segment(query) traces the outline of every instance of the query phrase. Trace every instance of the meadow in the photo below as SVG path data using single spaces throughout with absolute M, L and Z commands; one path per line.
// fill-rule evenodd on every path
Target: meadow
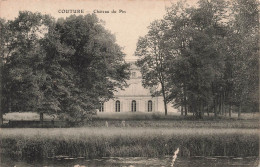
M 190 113 L 186 116 L 181 116 L 180 113 L 170 113 L 166 116 L 162 113 L 134 113 L 128 112 L 130 113 L 98 113 L 93 117 L 92 121 L 85 122 L 83 126 L 81 123 L 81 126 L 90 127 L 104 127 L 108 125 L 110 127 L 137 127 L 172 128 L 225 128 L 223 129 L 230 128 L 238 128 L 251 129 L 255 129 L 259 128 L 259 113 L 243 113 L 239 119 L 237 118 L 237 114 L 233 113 L 232 117 L 224 116 L 223 115 L 216 117 L 211 112 L 209 116 L 205 115 L 203 119 L 197 119 Z
M 234 129 L 230 128 L 226 129 L 195 128 L 155 128 L 141 127 L 143 128 L 121 127 L 86 127 L 84 128 L 69 128 L 47 129 L 34 128 L 12 129 L 1 129 L 0 145 L 1 149 L 1 154 L 12 158 L 25 159 L 38 159 L 64 157 L 79 157 L 86 158 L 113 157 L 156 157 L 173 155 L 174 150 L 180 149 L 179 156 L 189 157 L 190 156 L 233 156 L 238 157 L 259 156 L 259 138 L 257 129 Z
M 181 112 L 169 112 L 167 116 L 163 115 L 165 114 L 161 112 L 134 112 L 136 113 L 130 112 L 120 112 L 116 113 L 112 112 L 97 112 L 97 114 L 93 115 L 93 119 L 98 120 L 198 120 L 190 113 L 189 112 L 187 116 L 181 116 Z M 4 121 L 13 120 L 39 120 L 40 116 L 39 117 L 39 113 L 33 112 L 13 112 L 9 113 L 5 113 L 3 116 Z M 205 114 L 203 120 L 238 120 L 237 116 L 237 113 L 233 113 L 231 117 L 222 115 L 220 115 L 217 117 L 214 116 L 214 113 L 209 113 L 209 115 Z M 260 115 L 260 113 L 259 112 L 256 112 L 252 113 L 241 113 L 241 117 L 239 120 L 258 120 Z M 44 114 L 44 120 L 57 120 L 57 116 L 53 115 Z
M 76 126 L 81 127 L 107 127 L 105 126 L 114 127 L 150 127 L 159 128 L 157 127 L 166 128 L 234 128 L 255 129 L 259 128 L 259 113 L 243 113 L 240 119 L 238 119 L 236 114 L 233 114 L 231 118 L 224 116 L 213 117 L 212 112 L 209 117 L 205 115 L 204 119 L 195 119 L 190 112 L 188 116 L 181 116 L 180 113 L 170 113 L 166 116 L 162 113 L 131 113 L 133 112 L 125 113 L 99 113 L 98 111 L 97 115 L 94 115 L 91 121 L 87 121 L 81 122 Z M 3 116 L 5 124 L 10 120 L 39 120 L 39 114 L 35 113 L 28 112 L 24 113 L 12 112 L 14 113 L 8 113 Z M 54 116 L 44 115 L 44 120 L 49 121 L 54 119 L 55 122 L 60 121 Z
M 134 127 L 155 128 L 208 128 L 219 129 L 224 128 L 222 129 L 230 128 L 251 129 L 255 129 L 259 128 L 259 121 L 257 120 L 224 120 L 220 119 L 216 120 L 123 120 L 99 119 L 93 119 L 93 120 L 89 122 L 85 122 L 82 126 L 82 124 L 79 126 L 90 127 L 107 127 L 105 126 L 114 127 L 130 127 L 134 128 Z
M 98 115 L 92 117 L 92 121 L 85 122 L 79 125 L 81 127 L 67 128 L 1 128 L 0 145 L 0 150 L 1 156 L 17 159 L 22 159 L 37 160 L 49 158 L 79 157 L 89 159 L 89 158 L 112 157 L 155 157 L 172 156 L 174 151 L 178 148 L 181 150 L 178 156 L 188 157 L 193 156 L 231 156 L 238 157 L 259 156 L 259 138 L 258 134 L 259 124 L 259 113 L 253 113 L 243 114 L 239 120 L 234 113 L 232 118 L 220 116 L 221 117 L 207 116 L 201 120 L 196 120 L 191 114 L 186 117 L 178 115 L 181 113 L 172 113 L 167 116 L 159 113 L 147 114 L 139 113 L 135 114 L 129 113 L 120 114 L 108 113 L 98 113 Z M 4 115 L 5 121 L 12 120 L 39 120 L 39 115 L 32 113 L 11 113 Z M 46 120 L 53 118 L 45 116 Z
M 193 114 L 189 112 L 187 116 L 182 116 L 180 112 L 168 112 L 168 115 L 165 116 L 163 112 L 145 112 L 147 113 L 141 112 L 134 112 L 136 113 L 130 112 L 121 112 L 117 113 L 111 112 L 97 112 L 97 115 L 92 116 L 95 119 L 122 120 L 171 120 L 198 120 L 192 115 Z M 224 115 L 219 115 L 215 118 L 214 113 L 209 113 L 209 115 L 208 116 L 205 112 L 203 119 L 204 120 L 238 120 L 237 112 L 233 112 L 230 118 L 228 114 Z M 240 120 L 258 120 L 260 115 L 259 112 L 253 112 L 249 113 L 241 113 L 241 118 L 238 119 Z

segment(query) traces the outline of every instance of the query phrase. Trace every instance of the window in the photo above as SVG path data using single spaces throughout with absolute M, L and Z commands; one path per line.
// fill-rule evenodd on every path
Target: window
M 136 112 L 136 101 L 134 99 L 131 104 L 131 110 L 132 112 Z
M 152 112 L 152 101 L 150 99 L 148 102 L 148 112 Z
M 100 102 L 100 107 L 99 112 L 104 112 L 104 103 L 102 102 Z
M 120 101 L 118 99 L 115 104 L 115 106 L 116 112 L 120 112 Z

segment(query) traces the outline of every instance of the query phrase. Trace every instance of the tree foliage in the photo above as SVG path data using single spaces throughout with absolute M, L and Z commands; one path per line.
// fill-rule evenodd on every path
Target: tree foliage
M 137 47 L 136 55 L 140 57 L 139 65 L 142 69 L 143 77 L 143 84 L 149 87 L 158 84 L 159 82 L 157 73 L 163 72 L 166 95 L 167 102 L 171 102 L 177 107 L 181 108 L 182 114 L 184 109 L 186 116 L 189 111 L 200 118 L 207 112 L 213 111 L 216 116 L 220 114 L 226 114 L 228 109 L 231 115 L 232 107 L 237 107 L 239 117 L 241 112 L 241 107 L 251 110 L 258 104 L 258 86 L 259 82 L 258 69 L 258 39 L 259 25 L 258 2 L 254 0 L 250 0 L 246 1 L 238 0 L 230 2 L 223 0 L 200 0 L 197 7 L 190 7 L 184 2 L 179 2 L 168 9 L 164 19 L 155 21 L 150 25 L 148 34 L 144 37 L 140 37 Z M 163 58 L 162 65 L 158 67 L 155 61 L 159 54 L 160 52 Z M 155 30 L 155 23 L 160 23 Z
M 167 105 L 168 101 L 167 96 L 168 92 L 167 87 L 165 87 L 167 81 L 166 78 L 166 72 L 167 68 L 166 63 L 166 53 L 165 55 L 166 47 L 163 38 L 163 27 L 164 29 L 162 22 L 158 21 L 155 21 L 150 25 L 148 34 L 144 37 L 141 37 L 138 42 L 137 47 L 135 54 L 135 55 L 140 57 L 141 58 L 137 61 L 137 65 L 141 68 L 141 71 L 143 79 L 143 86 L 147 88 L 148 87 L 149 88 L 154 87 L 151 91 L 153 96 L 163 95 L 164 103 L 165 115 L 167 115 Z
M 125 80 L 128 78 L 128 65 L 124 60 L 124 54 L 116 43 L 115 37 L 108 31 L 103 26 L 96 15 L 77 16 L 73 15 L 65 19 L 61 18 L 56 21 L 48 15 L 43 15 L 39 13 L 33 13 L 27 12 L 20 12 L 19 16 L 15 20 L 6 22 L 0 25 L 7 27 L 2 34 L 7 36 L 7 38 L 2 38 L 1 42 L 4 43 L 5 52 L 1 53 L 3 61 L 3 80 L 2 84 L 3 88 L 2 109 L 4 112 L 17 111 L 21 112 L 28 111 L 43 112 L 51 114 L 56 114 L 63 118 L 68 118 L 77 121 L 84 118 L 85 116 L 95 112 L 98 107 L 100 102 L 113 98 L 113 92 L 118 88 L 123 88 L 126 84 Z

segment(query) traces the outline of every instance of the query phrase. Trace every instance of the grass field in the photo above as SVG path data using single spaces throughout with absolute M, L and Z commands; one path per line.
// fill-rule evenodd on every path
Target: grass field
M 120 112 L 122 113 L 107 112 L 101 113 L 103 112 L 98 112 L 97 115 L 93 116 L 93 118 L 97 119 L 116 120 L 163 120 L 193 120 L 197 119 L 191 114 L 193 113 L 188 113 L 188 116 L 181 116 L 181 113 L 179 112 L 169 112 L 167 116 L 163 115 L 165 114 L 161 112 L 151 112 L 149 113 L 139 112 L 134 113 L 130 112 Z M 205 114 L 203 119 L 206 120 L 217 120 L 224 119 L 228 120 L 232 119 L 233 120 L 237 120 L 238 118 L 237 113 L 232 113 L 231 117 L 222 115 L 215 117 L 213 113 L 210 113 L 209 116 L 206 114 Z M 260 117 L 259 111 L 254 113 L 242 113 L 241 116 L 240 120 L 258 120 Z
M 255 129 L 259 128 L 259 124 L 258 120 L 206 120 L 198 120 L 194 121 L 188 120 L 128 120 L 124 121 L 116 120 L 93 120 L 90 122 L 88 122 L 83 125 L 85 127 L 107 127 L 105 126 L 112 127 L 137 127 L 164 128 L 206 128 L 217 129 L 224 128 L 222 129 L 231 128 L 238 128 L 251 129 Z
M 135 112 L 137 113 L 127 112 L 123 112 L 119 113 L 109 112 L 105 113 L 100 112 L 96 113 L 98 114 L 93 116 L 94 119 L 103 120 L 103 119 L 108 120 L 194 120 L 194 118 L 190 112 L 187 117 L 183 116 L 178 112 L 169 112 L 167 116 L 164 115 L 164 113 L 155 112 L 147 113 L 139 112 L 141 113 Z M 3 119 L 6 121 L 11 120 L 39 120 L 40 118 L 39 114 L 34 112 L 14 112 L 10 113 L 7 113 L 3 115 Z M 237 113 L 233 113 L 231 118 L 227 116 L 219 116 L 216 118 L 213 113 L 211 113 L 208 117 L 205 113 L 204 120 L 216 120 L 225 119 L 229 120 L 232 119 L 234 120 L 238 119 L 237 117 Z M 242 113 L 240 119 L 243 120 L 258 120 L 260 116 L 259 112 L 255 112 L 257 113 Z M 57 118 L 46 114 L 44 114 L 44 119 L 47 120 L 51 120 L 55 118 L 55 119 Z
M 0 129 L 1 133 L 0 140 L 0 148 L 1 155 L 21 159 L 39 159 L 51 157 L 62 157 L 66 156 L 73 157 L 96 158 L 101 157 L 113 157 L 117 156 L 124 157 L 158 157 L 173 154 L 174 150 L 180 148 L 180 156 L 258 156 L 259 154 L 259 113 L 252 114 L 243 114 L 241 119 L 224 117 L 206 117 L 202 120 L 195 120 L 191 115 L 185 117 L 175 114 L 171 114 L 167 117 L 162 114 L 146 114 L 140 113 L 136 114 L 128 113 L 113 114 L 104 113 L 94 116 L 92 121 L 83 123 L 80 128 L 52 128 L 48 129 L 40 128 L 4 128 Z M 18 120 L 19 114 L 12 113 L 11 115 L 5 114 L 5 121 L 13 119 Z M 26 119 L 30 120 L 30 116 L 37 120 L 38 115 L 27 113 Z
M 99 113 L 96 115 L 94 115 L 92 121 L 86 121 L 79 124 L 79 126 L 90 127 L 107 127 L 105 126 L 114 127 L 155 127 L 168 128 L 166 127 L 173 128 L 246 128 L 253 129 L 259 128 L 259 113 L 250 113 L 242 114 L 241 120 L 236 117 L 223 117 L 205 116 L 204 119 L 196 119 L 190 114 L 186 117 L 178 115 L 181 113 L 171 113 L 167 116 L 163 115 L 163 113 Z M 31 113 L 9 113 L 4 115 L 4 120 L 6 124 L 10 120 L 39 120 L 39 115 L 36 113 Z M 44 120 L 51 120 L 54 118 L 44 114 Z
M 236 114 L 233 114 L 231 118 L 225 116 L 221 116 L 215 117 L 211 113 L 209 117 L 205 115 L 204 119 L 195 119 L 190 112 L 188 116 L 181 116 L 180 113 L 170 113 L 166 116 L 162 113 L 103 113 L 99 113 L 95 116 L 93 116 L 93 120 L 85 123 L 85 126 L 98 127 L 103 127 L 108 125 L 110 127 L 120 127 L 124 126 L 129 127 L 155 127 L 168 128 L 166 127 L 173 128 L 247 128 L 251 129 L 254 128 L 259 128 L 259 113 L 243 113 L 240 119 L 238 119 Z
M 25 129 L 1 129 L 1 153 L 11 157 L 29 158 L 38 159 L 50 157 L 64 156 L 92 158 L 103 157 L 112 157 L 116 156 L 127 157 L 156 157 L 168 155 L 172 155 L 175 149 L 180 147 L 180 156 L 259 156 L 259 138 L 257 133 L 257 129 L 205 129 L 200 128 L 196 129 L 184 128 L 121 128 L 98 128 L 81 128 L 47 129 Z

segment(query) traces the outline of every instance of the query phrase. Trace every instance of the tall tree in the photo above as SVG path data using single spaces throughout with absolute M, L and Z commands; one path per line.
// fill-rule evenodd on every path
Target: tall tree
M 115 43 L 115 39 L 103 26 L 95 15 L 77 16 L 71 16 L 65 19 L 59 19 L 56 21 L 49 16 L 37 13 L 25 12 L 20 12 L 19 16 L 13 21 L 9 21 L 6 29 L 9 34 L 7 41 L 1 40 L 5 45 L 7 52 L 2 54 L 4 58 L 3 77 L 4 95 L 2 108 L 5 112 L 16 111 L 28 111 L 43 112 L 51 114 L 56 114 L 62 117 L 76 121 L 81 120 L 87 115 L 92 114 L 98 107 L 100 101 L 109 99 L 113 97 L 113 92 L 118 88 L 122 88 L 126 83 L 125 81 L 128 77 L 128 64 L 124 62 L 124 55 L 121 51 L 121 48 Z
M 221 44 L 224 38 L 225 31 L 225 27 L 222 22 L 225 16 L 220 13 L 225 13 L 226 4 L 222 1 L 200 1 L 198 8 L 191 8 L 184 4 L 180 3 L 170 9 L 164 19 L 168 28 L 165 35 L 166 42 L 171 51 L 167 59 L 169 68 L 168 78 L 170 81 L 167 86 L 171 88 L 170 98 L 174 100 L 175 105 L 184 107 L 187 115 L 187 108 L 197 116 L 202 117 L 205 110 L 212 106 L 215 98 L 215 92 L 222 86 L 215 87 L 216 83 L 220 81 L 223 67 L 223 49 L 221 49 Z
M 85 105 L 81 105 L 76 103 L 71 104 L 76 108 L 80 108 L 84 106 L 89 110 L 93 110 L 97 108 L 101 100 L 105 101 L 113 97 L 113 94 L 116 88 L 121 88 L 126 85 L 125 81 L 128 77 L 128 64 L 125 63 L 123 54 L 120 47 L 115 42 L 115 37 L 105 30 L 96 15 L 88 15 L 84 16 L 71 16 L 65 19 L 58 20 L 55 30 L 58 32 L 61 45 L 62 44 L 74 51 L 71 55 L 67 58 L 71 65 L 71 68 L 75 73 L 77 77 L 74 82 L 77 87 L 77 100 L 82 99 Z
M 0 127 L 3 123 L 3 112 L 4 114 L 3 108 L 3 104 L 2 102 L 4 98 L 3 97 L 3 78 L 4 60 L 5 56 L 8 52 L 5 44 L 8 43 L 5 41 L 8 41 L 8 30 L 7 25 L 8 25 L 5 20 L 0 18 L 0 50 L 1 51 L 0 56 Z
M 135 55 L 139 57 L 139 61 L 138 59 L 137 64 L 141 69 L 141 71 L 143 79 L 143 84 L 145 88 L 149 88 L 154 87 L 157 89 L 153 89 L 152 94 L 154 96 L 162 95 L 164 104 L 165 115 L 167 115 L 168 91 L 166 85 L 167 80 L 166 77 L 166 72 L 167 68 L 166 63 L 166 53 L 165 55 L 166 48 L 164 44 L 163 36 L 164 30 L 164 25 L 159 21 L 154 21 L 149 27 L 149 31 L 147 35 L 143 37 L 139 38 Z
M 240 116 L 242 108 L 253 109 L 258 103 L 259 76 L 258 75 L 258 56 L 259 48 L 258 44 L 259 36 L 259 14 L 258 9 L 259 3 L 255 0 L 238 0 L 230 2 L 223 0 L 199 0 L 197 7 L 189 7 L 186 3 L 180 2 L 168 9 L 167 13 L 163 19 L 152 23 L 146 36 L 140 39 L 137 46 L 136 55 L 140 56 L 139 65 L 142 69 L 144 85 L 148 87 L 157 86 L 160 82 L 160 76 L 163 76 L 163 85 L 166 96 L 166 102 L 172 101 L 176 107 L 181 107 L 184 111 L 186 116 L 188 111 L 201 118 L 204 112 L 212 110 L 216 116 L 225 114 L 228 104 L 231 116 L 232 106 L 237 106 L 238 110 L 238 116 Z M 162 60 L 158 64 L 156 60 Z
M 41 68 L 42 59 L 43 57 L 41 49 L 40 50 L 39 40 L 44 34 L 44 27 L 48 25 L 51 20 L 49 16 L 36 13 L 24 12 L 20 12 L 18 17 L 13 21 L 8 21 L 6 25 L 6 33 L 2 33 L 8 36 L 6 40 L 2 39 L 1 41 L 3 44 L 4 49 L 1 54 L 3 62 L 3 66 L 2 70 L 3 74 L 2 79 L 3 93 L 2 104 L 3 104 L 1 109 L 6 112 L 12 110 L 12 108 L 17 111 L 34 111 L 37 107 L 38 99 L 40 98 L 41 94 L 39 87 L 44 72 Z
M 230 52 L 230 60 L 232 63 L 232 73 L 231 77 L 233 87 L 232 88 L 232 101 L 238 108 L 238 117 L 240 117 L 242 108 L 244 107 L 248 110 L 253 105 L 259 103 L 258 99 L 259 83 L 259 62 L 258 64 L 259 49 L 259 2 L 255 0 L 248 0 L 244 1 L 240 0 L 232 1 L 230 19 L 229 25 L 231 30 L 228 37 L 230 42 L 229 44 Z

